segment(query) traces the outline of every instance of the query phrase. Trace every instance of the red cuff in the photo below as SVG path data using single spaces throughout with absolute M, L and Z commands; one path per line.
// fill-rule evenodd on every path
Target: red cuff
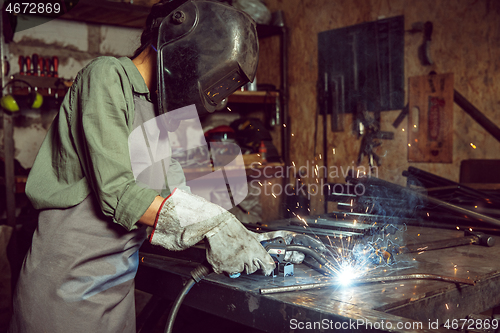
M 152 239 L 157 225 L 159 216 L 162 209 L 166 201 L 174 194 L 177 189 L 178 188 L 174 188 L 174 190 L 164 199 L 157 212 L 154 225 L 153 228 L 153 230 L 149 238 L 149 241 L 150 243 Z

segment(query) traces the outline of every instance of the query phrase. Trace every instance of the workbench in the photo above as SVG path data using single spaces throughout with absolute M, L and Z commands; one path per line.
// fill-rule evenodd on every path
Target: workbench
M 211 274 L 194 286 L 185 299 L 184 304 L 211 314 L 226 318 L 268 332 L 296 332 L 303 328 L 312 328 L 308 331 L 332 331 L 338 328 L 353 331 L 370 331 L 374 330 L 398 332 L 427 331 L 431 332 L 448 331 L 442 325 L 455 323 L 455 328 L 469 325 L 471 321 L 465 322 L 469 315 L 483 312 L 500 304 L 500 245 L 489 247 L 468 245 L 418 253 L 406 254 L 390 266 L 376 268 L 367 273 L 368 277 L 421 273 L 430 273 L 475 280 L 475 285 L 457 284 L 434 280 L 414 280 L 347 286 L 334 285 L 326 288 L 261 295 L 259 289 L 264 288 L 330 281 L 328 277 L 303 264 L 295 266 L 295 275 L 291 277 L 267 277 L 257 274 L 243 275 L 235 280 L 223 275 Z M 182 288 L 183 282 L 190 277 L 189 272 L 204 258 L 199 250 L 196 260 L 186 260 L 198 250 L 193 248 L 185 259 L 141 252 L 141 262 L 136 280 L 136 288 L 157 296 L 174 299 Z M 463 236 L 463 230 L 449 230 L 425 227 L 407 226 L 402 234 L 404 243 L 413 243 L 417 240 L 424 242 Z

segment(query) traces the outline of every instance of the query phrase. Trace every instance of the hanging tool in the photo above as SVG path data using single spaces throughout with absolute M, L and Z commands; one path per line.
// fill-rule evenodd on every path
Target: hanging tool
M 39 60 L 38 53 L 37 55 L 36 53 L 32 55 L 32 59 L 33 69 L 32 73 L 34 76 L 38 76 L 39 74 Z
M 51 60 L 50 58 L 46 58 L 44 59 L 45 65 L 44 70 L 46 74 L 46 76 L 52 77 L 51 68 L 52 64 L 51 66 Z
M 26 67 L 26 75 L 30 75 L 32 74 L 31 69 L 31 59 L 28 55 L 25 59 Z
M 44 60 L 41 56 L 38 61 L 38 72 L 40 76 L 45 76 L 46 74 L 44 67 Z
M 386 140 L 390 140 L 394 139 L 394 133 L 392 132 L 380 131 L 380 123 L 375 118 L 370 116 L 367 111 L 363 110 L 357 115 L 360 117 L 360 124 L 364 130 L 359 132 L 362 136 L 359 154 L 358 153 L 357 165 L 361 164 L 365 156 L 369 157 L 368 158 L 368 163 L 371 170 L 375 165 L 380 167 L 381 163 L 380 158 L 375 152 L 375 148 L 381 145 L 380 139 Z
M 428 21 L 426 22 L 425 22 L 422 29 L 423 31 L 424 37 L 423 44 L 419 47 L 418 51 L 418 55 L 422 65 L 432 65 L 433 63 L 432 58 L 431 60 L 430 50 L 431 38 L 433 30 L 433 26 L 432 22 Z
M 26 67 L 26 61 L 25 57 L 21 55 L 18 59 L 19 69 L 20 67 L 19 71 L 20 75 L 26 75 L 27 70 Z
M 53 56 L 52 59 L 52 68 L 53 68 L 52 72 L 52 76 L 54 77 L 58 77 L 58 70 L 59 60 L 57 56 Z

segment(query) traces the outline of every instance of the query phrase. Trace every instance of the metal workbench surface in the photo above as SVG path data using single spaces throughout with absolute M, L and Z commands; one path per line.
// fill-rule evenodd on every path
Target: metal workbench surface
M 374 330 L 398 332 L 425 331 L 444 331 L 443 325 L 455 323 L 462 327 L 470 314 L 477 314 L 500 304 L 500 246 L 486 247 L 475 245 L 468 245 L 404 255 L 390 266 L 381 266 L 366 273 L 368 277 L 420 273 L 438 274 L 474 280 L 477 284 L 469 285 L 430 280 L 411 280 L 348 286 L 333 285 L 332 287 L 265 295 L 260 294 L 259 289 L 328 281 L 330 279 L 305 265 L 296 265 L 294 277 L 267 277 L 257 274 L 247 275 L 234 279 L 221 275 L 211 274 L 194 286 L 183 303 L 200 310 L 269 332 L 294 332 L 306 327 L 314 331 L 332 331 L 339 328 L 350 331 L 370 331 Z M 136 288 L 167 298 L 174 299 L 197 262 L 141 252 L 141 263 L 136 280 Z M 408 227 L 403 234 L 404 242 L 413 243 L 417 240 L 424 242 L 463 236 L 463 231 L 413 227 Z

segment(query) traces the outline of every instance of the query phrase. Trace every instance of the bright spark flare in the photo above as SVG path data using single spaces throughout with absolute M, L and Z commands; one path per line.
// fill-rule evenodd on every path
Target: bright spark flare
M 340 284 L 344 286 L 345 286 L 349 285 L 352 281 L 356 279 L 358 275 L 356 271 L 352 266 L 348 264 L 343 264 L 345 265 L 341 266 L 337 275 L 337 279 Z

